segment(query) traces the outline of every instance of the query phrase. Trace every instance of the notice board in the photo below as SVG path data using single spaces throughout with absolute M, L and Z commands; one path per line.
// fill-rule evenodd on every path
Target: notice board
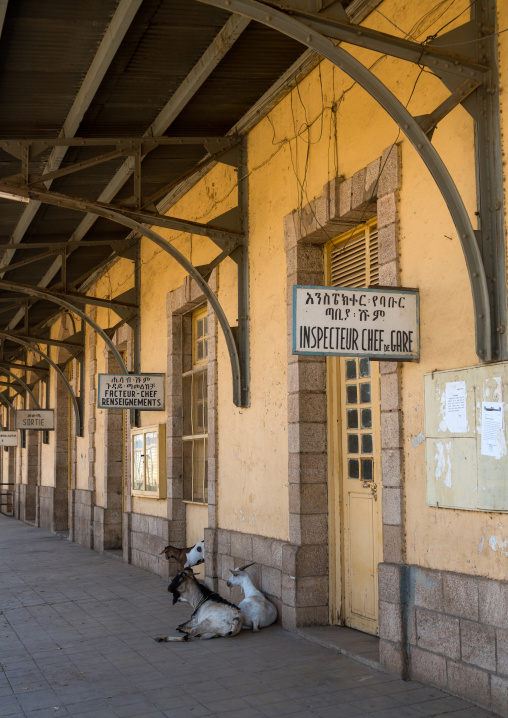
M 432 506 L 482 511 L 508 512 L 508 436 L 507 432 L 508 410 L 508 362 L 443 371 L 438 371 L 424 375 L 426 470 L 427 504 Z

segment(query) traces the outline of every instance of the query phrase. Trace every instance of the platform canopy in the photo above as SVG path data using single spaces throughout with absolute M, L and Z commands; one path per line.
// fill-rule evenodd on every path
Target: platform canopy
M 112 206 L 149 225 L 151 216 L 165 214 L 196 178 L 234 144 L 271 107 L 283 88 L 311 64 L 314 55 L 297 42 L 265 26 L 193 0 L 49 0 L 0 0 L 0 184 L 11 184 Z M 72 303 L 101 269 L 118 256 L 132 254 L 132 230 L 104 217 L 32 199 L 28 202 L 16 201 L 8 193 L 0 198 L 0 279 L 10 285 L 0 285 L 0 329 L 36 339 L 48 336 L 47 324 L 62 306 L 30 294 L 26 287 L 52 290 Z M 21 347 L 2 336 L 4 360 L 13 359 Z M 371 3 L 343 1 L 343 7 L 355 6 L 356 20 Z M 206 232 L 190 226 L 189 231 Z

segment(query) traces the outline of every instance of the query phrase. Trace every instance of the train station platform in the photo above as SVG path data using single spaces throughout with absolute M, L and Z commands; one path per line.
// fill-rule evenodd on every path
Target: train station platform
M 256 634 L 244 630 L 238 637 L 181 643 L 155 643 L 156 635 L 176 635 L 175 627 L 190 616 L 190 607 L 181 603 L 172 606 L 166 582 L 160 577 L 87 549 L 61 537 L 0 514 L 0 718 L 81 718 L 256 718 L 282 716 L 296 718 L 414 718 L 434 716 L 461 718 L 483 718 L 494 715 L 437 689 L 402 680 L 371 666 L 274 625 Z

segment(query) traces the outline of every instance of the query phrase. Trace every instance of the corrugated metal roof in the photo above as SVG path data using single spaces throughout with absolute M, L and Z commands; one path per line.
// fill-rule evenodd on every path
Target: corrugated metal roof
M 119 0 L 10 0 L 0 41 L 0 138 L 57 138 L 119 4 Z M 231 16 L 226 12 L 193 0 L 143 0 L 83 117 L 76 134 L 80 137 L 142 137 Z M 303 52 L 302 46 L 290 39 L 252 22 L 168 129 L 168 134 L 185 136 L 220 135 L 226 134 Z M 207 152 L 200 146 L 164 147 L 152 151 L 143 163 L 143 191 L 148 196 L 192 170 Z M 22 242 L 67 241 L 84 216 L 78 212 L 42 205 L 26 230 Z M 52 191 L 96 200 L 122 163 L 123 157 L 53 181 Z M 68 257 L 67 276 L 71 282 L 95 271 L 111 256 L 110 248 L 82 246 Z M 14 233 L 26 206 L 0 199 L 0 249 Z M 4 269 L 7 279 L 37 286 L 53 262 L 53 257 L 12 270 Z M 105 220 L 98 219 L 82 241 L 126 236 L 126 230 Z M 37 300 L 29 311 L 29 328 L 36 328 L 55 313 L 55 305 Z M 70 147 L 61 164 L 62 168 L 113 148 Z M 20 172 L 20 162 L 0 149 L 0 179 Z M 50 154 L 49 148 L 30 162 L 30 174 L 40 174 Z M 35 255 L 39 250 L 15 251 L 11 264 Z M 117 195 L 117 200 L 133 194 L 131 179 Z M 15 312 L 0 314 L 0 326 L 6 326 Z M 51 283 L 57 285 L 62 279 L 58 273 Z M 12 295 L 0 289 L 0 298 Z

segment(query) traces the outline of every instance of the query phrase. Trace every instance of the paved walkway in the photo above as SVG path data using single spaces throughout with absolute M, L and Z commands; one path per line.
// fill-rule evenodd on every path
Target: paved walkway
M 191 614 L 187 605 L 180 603 L 172 607 L 165 580 L 141 570 L 108 558 L 39 529 L 0 515 L 0 718 L 61 718 L 65 716 L 96 718 L 194 718 L 209 717 L 244 718 L 286 716 L 293 718 L 414 718 L 436 716 L 459 718 L 478 718 L 492 715 L 441 691 L 394 678 L 274 626 L 255 634 L 245 631 L 233 638 L 170 644 L 154 642 L 153 636 L 176 633 L 174 628 Z

